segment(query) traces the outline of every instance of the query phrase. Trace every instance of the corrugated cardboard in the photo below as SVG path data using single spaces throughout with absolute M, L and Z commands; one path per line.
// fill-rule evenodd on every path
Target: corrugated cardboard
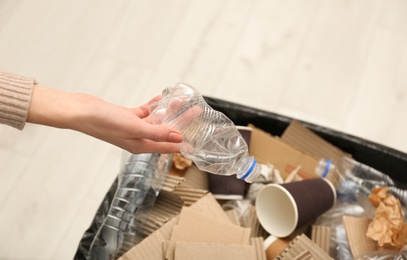
M 154 206 L 149 213 L 148 217 L 146 221 L 139 231 L 144 233 L 147 237 L 149 235 L 179 214 L 184 204 L 183 200 L 177 195 L 172 192 L 167 192 L 169 191 L 162 190 L 157 198 Z
M 175 191 L 173 190 L 183 182 L 185 181 L 185 178 L 176 176 L 168 175 L 167 176 L 163 184 L 162 190 L 170 192 Z
M 377 251 L 377 246 L 376 242 L 371 239 L 366 235 L 368 226 L 371 221 L 370 219 L 366 218 L 347 216 L 343 216 L 343 221 L 345 228 L 349 245 L 353 256 L 361 255 L 372 252 Z
M 180 242 L 176 244 L 175 255 L 175 260 L 210 260 L 214 259 L 225 260 L 253 260 L 257 259 L 255 246 L 251 245 L 240 245 L 205 243 L 200 243 Z
M 242 225 L 240 223 L 240 222 L 238 214 L 236 209 L 232 209 L 225 211 L 225 212 L 229 218 L 232 223 L 238 226 Z
M 351 155 L 341 150 L 324 139 L 309 129 L 304 126 L 297 120 L 293 120 L 290 124 L 286 129 L 281 137 L 282 141 L 301 151 L 314 157 L 320 159 L 320 158 L 331 159 L 334 164 L 338 165 L 341 161 L 342 157 L 351 157 Z
M 298 255 L 294 258 L 291 260 L 315 260 L 315 259 L 309 251 L 304 251 Z
M 256 254 L 256 258 L 254 259 L 261 260 L 267 260 L 264 245 L 264 241 L 263 237 L 254 237 L 250 239 L 250 243 L 255 247 Z
M 333 259 L 333 258 L 323 251 L 320 247 L 310 240 L 307 236 L 303 234 L 304 235 L 297 236 L 294 240 L 290 242 L 288 246 L 280 255 L 275 258 L 278 260 L 290 260 L 295 259 L 300 256 L 305 251 L 311 253 L 313 259 L 318 260 L 324 260 Z M 310 258 L 306 258 L 304 259 L 308 259 Z M 303 256 L 306 257 L 308 256 Z
M 165 181 L 162 189 L 156 200 L 154 207 L 151 210 L 146 221 L 140 229 L 139 232 L 147 236 L 159 228 L 164 224 L 177 215 L 181 212 L 182 206 L 189 206 L 193 204 L 209 192 L 207 190 L 195 189 L 186 184 L 186 179 L 184 178 L 168 175 Z
M 146 238 L 140 243 L 131 249 L 118 259 L 121 260 L 135 260 L 139 259 L 148 260 L 163 260 L 165 255 L 166 249 L 166 243 L 169 239 L 173 228 L 176 224 L 178 220 L 178 216 L 168 222 L 163 226 L 159 229 Z
M 323 250 L 328 254 L 329 254 L 330 250 L 331 230 L 328 226 L 325 226 L 313 225 L 312 228 L 311 240 L 316 244 Z
M 180 242 L 176 244 L 175 253 L 175 260 L 205 260 L 210 259 L 233 260 L 266 260 L 265 250 L 263 244 L 263 237 L 250 238 L 250 245 L 229 245 L 225 244 L 213 243 L 202 243 Z
M 271 135 L 268 133 L 259 129 L 252 125 L 249 126 L 253 128 L 251 139 L 251 147 L 250 152 L 252 156 L 254 156 L 259 163 L 269 163 L 276 167 L 280 172 L 281 176 L 285 179 L 297 166 L 301 165 L 301 168 L 298 173 L 301 178 L 306 179 L 317 177 L 315 170 L 318 164 L 319 160 L 311 156 L 306 154 L 284 142 L 280 139 Z
M 182 200 L 184 202 L 184 206 L 189 206 L 193 204 L 201 198 L 206 194 L 208 193 L 208 190 L 204 190 L 200 189 L 192 188 L 187 185 L 185 185 L 182 182 L 179 186 L 174 189 L 174 193 L 178 195 Z
M 166 255 L 166 258 L 170 260 L 174 259 L 174 254 L 177 242 L 195 242 L 218 243 L 224 244 L 247 245 L 249 244 L 250 234 L 250 229 L 238 227 L 228 221 L 226 222 L 203 214 L 191 208 L 184 207 L 181 212 L 178 223 L 173 229 Z
M 263 235 L 267 235 L 267 233 L 261 225 L 257 217 L 256 210 L 255 206 L 251 205 L 249 205 L 248 208 L 247 227 L 251 229 L 251 237 L 262 237 Z
M 209 216 L 228 223 L 232 223 L 221 206 L 214 197 L 211 193 L 207 193 L 207 194 L 197 201 L 197 202 L 190 206 L 190 208 L 207 216 Z
M 163 260 L 165 256 L 167 250 L 168 242 L 170 239 L 174 226 L 178 223 L 179 215 L 169 221 L 160 228 L 154 232 L 137 245 L 135 246 L 120 258 L 122 260 L 136 260 L 140 259 L 151 260 Z M 190 206 L 190 208 L 205 215 L 216 219 L 229 224 L 231 223 L 230 220 L 222 208 L 216 200 L 211 193 L 207 193 L 207 194 L 197 201 L 197 202 Z

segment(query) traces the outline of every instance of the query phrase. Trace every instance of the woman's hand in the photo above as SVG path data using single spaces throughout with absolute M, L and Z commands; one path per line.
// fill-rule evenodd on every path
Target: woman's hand
M 60 128 L 65 128 L 75 130 L 81 132 L 112 144 L 133 153 L 173 153 L 180 152 L 177 143 L 181 143 L 183 139 L 181 133 L 177 130 L 165 125 L 154 125 L 149 122 L 148 113 L 149 103 L 159 100 L 160 97 L 156 97 L 148 103 L 136 108 L 128 108 L 112 104 L 94 96 L 76 93 L 70 93 L 37 85 L 34 88 L 33 95 L 29 111 L 27 122 L 45 125 Z

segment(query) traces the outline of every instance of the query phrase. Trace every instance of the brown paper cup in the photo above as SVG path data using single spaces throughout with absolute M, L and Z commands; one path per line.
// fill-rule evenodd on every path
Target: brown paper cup
M 289 244 L 291 240 L 286 238 L 278 238 L 272 235 L 271 235 L 264 240 L 264 247 L 266 252 L 266 256 L 267 260 L 273 260 L 282 253 L 284 249 L 286 249 Z
M 251 127 L 247 126 L 236 126 L 236 128 L 239 132 L 243 138 L 246 142 L 248 147 L 250 148 L 250 144 L 252 131 L 253 129 Z
M 320 178 L 306 180 L 283 184 L 271 184 L 266 186 L 257 194 L 256 201 L 256 212 L 260 223 L 267 232 L 277 237 L 286 237 L 293 233 L 296 229 L 305 225 L 331 208 L 336 203 L 336 192 L 334 186 L 327 180 Z

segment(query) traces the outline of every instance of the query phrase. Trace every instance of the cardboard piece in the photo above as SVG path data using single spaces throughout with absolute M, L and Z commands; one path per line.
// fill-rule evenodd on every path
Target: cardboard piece
M 175 260 L 206 260 L 211 259 L 234 260 L 240 260 L 257 259 L 256 253 L 255 246 L 249 245 L 240 245 L 205 243 L 200 243 L 180 242 L 176 244 L 175 255 Z
M 164 191 L 173 192 L 177 186 L 178 186 L 183 182 L 185 181 L 185 178 L 176 176 L 168 175 L 167 176 L 163 184 L 161 191 Z
M 263 237 L 254 237 L 250 239 L 250 243 L 255 247 L 256 254 L 256 258 L 254 259 L 261 260 L 267 260 L 264 245 L 264 241 Z
M 146 236 L 150 235 L 152 233 L 181 212 L 182 206 L 188 206 L 193 204 L 209 192 L 206 190 L 196 189 L 192 188 L 186 184 L 186 179 L 181 177 L 173 176 L 167 176 L 163 186 L 157 198 L 154 206 L 149 213 L 146 221 L 139 231 Z
M 318 135 L 311 130 L 307 128 L 298 121 L 294 119 L 286 129 L 281 137 L 282 141 L 301 151 L 318 159 L 324 158 L 325 159 L 330 159 L 334 164 L 338 165 L 343 157 L 351 157 L 350 153 L 346 153 L 340 149 L 328 142 Z
M 150 235 L 137 245 L 135 246 L 119 258 L 119 260 L 133 260 L 137 259 L 154 260 L 163 260 L 165 255 L 166 249 L 166 242 L 170 237 L 173 228 L 176 224 L 178 220 L 178 216 L 168 222 L 163 226 Z
M 367 237 L 366 232 L 367 234 L 368 226 L 371 221 L 370 219 L 366 218 L 347 216 L 343 216 L 343 221 L 345 228 L 349 245 L 353 256 L 357 256 L 376 251 L 377 250 L 377 246 L 375 241 Z
M 258 219 L 255 206 L 251 205 L 249 205 L 248 208 L 247 224 L 248 226 L 247 227 L 251 229 L 251 237 L 261 237 L 268 234 L 261 225 Z
M 313 225 L 312 228 L 311 240 L 316 244 L 323 250 L 328 254 L 329 254 L 330 248 L 331 232 L 331 229 L 327 226 L 325 226 Z
M 157 198 L 154 206 L 149 213 L 146 221 L 140 229 L 139 231 L 147 236 L 149 235 L 161 227 L 180 213 L 182 208 L 184 204 L 183 200 L 175 193 L 162 190 Z
M 231 209 L 224 212 L 228 215 L 228 216 L 231 222 L 238 226 L 242 225 L 240 223 L 240 222 L 238 214 L 236 209 Z
M 276 257 L 277 260 L 281 260 L 302 259 L 310 259 L 306 256 L 300 256 L 304 251 L 308 252 L 312 255 L 312 259 L 319 260 L 323 260 L 334 259 L 323 251 L 320 247 L 310 240 L 307 236 L 303 234 L 304 235 L 297 236 L 294 240 L 290 242 L 288 246 L 280 255 Z M 306 257 L 304 258 L 297 258 L 299 257 Z
M 300 253 L 295 257 L 294 256 L 293 260 L 315 260 L 311 253 L 308 251 L 304 251 Z
M 179 196 L 184 203 L 184 206 L 189 206 L 193 204 L 208 193 L 208 190 L 204 190 L 191 188 L 183 183 L 182 183 L 177 187 L 175 188 L 174 193 Z
M 170 240 L 171 234 L 174 228 L 178 222 L 179 216 L 178 215 L 169 221 L 123 255 L 118 259 L 125 260 L 143 259 L 150 260 L 163 260 L 165 256 L 167 250 L 168 242 L 166 242 Z M 212 194 L 208 193 L 200 199 L 190 207 L 196 211 L 224 222 L 231 223 L 228 217 L 221 207 Z
M 297 173 L 301 178 L 306 179 L 318 177 L 315 172 L 315 170 L 318 164 L 319 160 L 309 155 L 304 153 L 284 142 L 280 139 L 271 135 L 268 133 L 252 125 L 249 126 L 253 128 L 251 139 L 251 150 L 250 148 L 251 155 L 255 157 L 258 162 L 263 164 L 270 163 L 278 169 L 284 180 L 297 166 L 301 165 L 301 169 Z
M 166 254 L 166 258 L 170 260 L 174 259 L 174 254 L 176 246 L 176 243 L 183 242 L 194 242 L 217 243 L 225 244 L 248 245 L 250 237 L 250 229 L 239 227 L 229 222 L 229 223 L 206 215 L 198 212 L 191 208 L 184 207 L 181 212 L 178 223 L 173 229 Z
M 190 206 L 190 208 L 207 216 L 212 217 L 225 222 L 230 223 L 231 223 L 230 219 L 229 218 L 221 206 L 214 197 L 211 193 L 207 193 L 207 194 L 197 201 L 197 202 Z

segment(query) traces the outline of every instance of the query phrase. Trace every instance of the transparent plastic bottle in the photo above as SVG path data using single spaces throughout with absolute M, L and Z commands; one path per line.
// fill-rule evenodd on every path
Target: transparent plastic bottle
M 387 175 L 367 165 L 361 163 L 351 158 L 343 157 L 339 164 L 340 165 L 334 165 L 331 160 L 325 159 L 321 159 L 315 172 L 324 178 L 328 178 L 335 186 L 339 195 L 353 194 L 357 192 L 361 193 L 368 196 L 373 188 L 385 186 L 395 188 L 395 182 Z
M 224 175 L 231 175 L 236 174 L 236 177 L 247 182 L 252 182 L 257 179 L 261 171 L 261 165 L 257 164 L 256 159 L 248 154 L 248 146 L 232 121 L 222 113 L 213 109 L 207 104 L 198 90 L 186 84 L 179 83 L 172 87 L 168 88 L 163 91 L 161 100 L 150 105 L 150 116 L 153 123 L 169 125 L 177 129 L 183 134 L 184 140 L 180 145 L 180 151 L 186 157 L 191 159 L 199 169 L 215 174 Z
M 169 171 L 172 161 L 172 156 L 167 154 L 132 154 L 125 152 L 123 153 L 120 172 L 118 176 L 118 186 L 111 204 L 108 213 L 98 231 L 90 247 L 87 259 L 109 260 L 118 258 L 122 254 L 141 241 L 146 235 L 143 230 L 144 225 L 150 211 L 153 207 L 159 192 Z

